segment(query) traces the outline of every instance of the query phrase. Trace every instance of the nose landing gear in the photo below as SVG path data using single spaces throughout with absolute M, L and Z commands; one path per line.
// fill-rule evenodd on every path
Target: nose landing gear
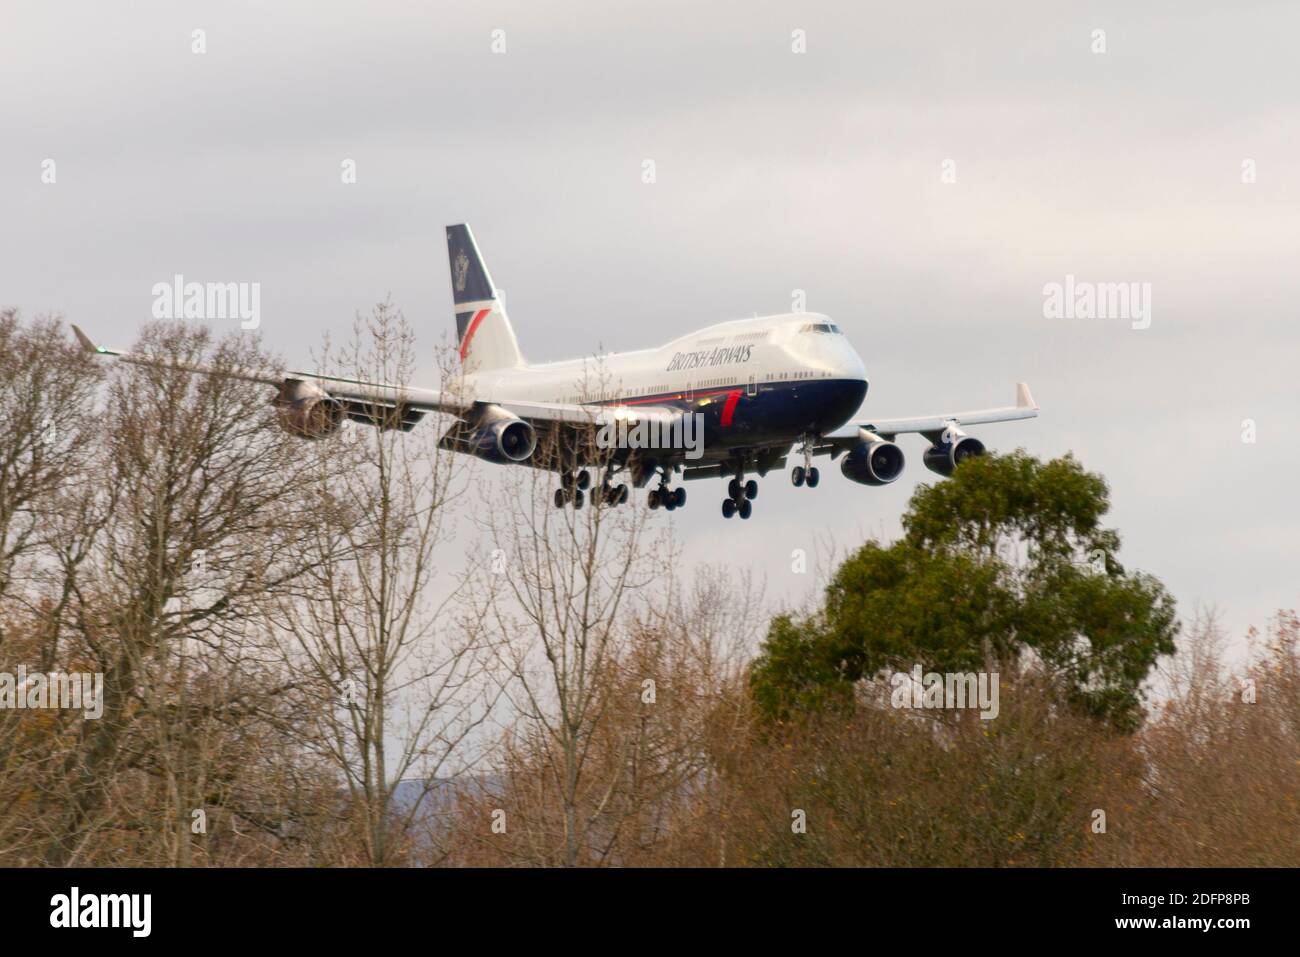
M 805 438 L 802 447 L 802 451 L 805 465 L 793 467 L 791 474 L 792 484 L 796 487 L 816 488 L 819 483 L 819 470 L 812 465 L 813 443 L 811 439 Z
M 806 467 L 802 466 L 795 466 L 791 474 L 792 484 L 796 487 L 801 487 L 806 485 L 809 488 L 814 488 L 818 485 L 819 479 L 819 471 L 816 467 L 810 466 Z

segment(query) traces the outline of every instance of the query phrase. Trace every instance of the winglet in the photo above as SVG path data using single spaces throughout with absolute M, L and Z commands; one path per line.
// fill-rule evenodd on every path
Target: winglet
M 79 326 L 73 324 L 71 327 L 78 341 L 85 351 L 93 353 L 105 353 L 107 350 L 96 345 Z
M 1033 398 L 1027 383 L 1023 382 L 1018 382 L 1016 390 L 1016 407 L 1023 409 L 1031 408 L 1035 410 L 1039 410 L 1039 407 Z

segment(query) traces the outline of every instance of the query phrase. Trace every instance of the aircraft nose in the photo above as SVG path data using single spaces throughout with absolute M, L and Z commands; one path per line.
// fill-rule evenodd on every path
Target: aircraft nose
M 868 382 L 864 363 L 852 346 L 846 343 L 839 363 L 840 367 L 839 372 L 842 379 L 859 380 L 864 383 Z
M 863 363 L 855 357 L 854 361 L 848 364 L 846 371 L 845 378 L 863 382 L 864 383 L 868 382 L 868 377 Z
M 866 380 L 846 377 L 826 384 L 827 388 L 821 399 L 818 420 L 818 430 L 824 433 L 833 431 L 846 423 L 858 411 L 864 400 L 868 386 Z

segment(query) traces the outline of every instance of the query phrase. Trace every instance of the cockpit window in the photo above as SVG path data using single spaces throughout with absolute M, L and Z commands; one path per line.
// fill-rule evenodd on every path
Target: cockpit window
M 840 334 L 840 330 L 838 326 L 832 323 L 826 322 L 810 323 L 801 326 L 800 333 L 814 332 L 819 333 Z

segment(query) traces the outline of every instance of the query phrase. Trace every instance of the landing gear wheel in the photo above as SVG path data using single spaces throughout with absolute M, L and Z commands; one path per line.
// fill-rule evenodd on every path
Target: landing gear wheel
M 648 495 L 647 502 L 649 508 L 653 510 L 659 508 L 660 504 L 660 495 L 658 490 L 651 490 Z
M 748 499 L 756 499 L 758 488 L 757 482 L 751 479 L 745 483 L 744 489 L 745 497 Z
M 752 510 L 752 506 L 749 500 L 746 499 L 741 501 L 737 507 L 738 513 L 742 519 L 747 519 L 750 517 Z
M 577 473 L 576 480 L 577 489 L 585 491 L 590 486 L 591 480 L 590 473 L 585 469 L 584 469 Z
M 666 510 L 671 511 L 677 507 L 675 497 L 670 490 L 664 490 L 664 492 L 661 496 L 662 505 Z
M 730 480 L 728 487 L 728 494 L 730 498 L 738 500 L 742 497 L 741 488 L 739 480 L 735 478 Z
M 620 484 L 617 488 L 617 497 L 615 504 L 620 505 L 625 504 L 629 496 L 629 491 L 626 484 Z
M 730 519 L 735 515 L 737 508 L 735 501 L 731 498 L 725 498 L 722 503 L 722 513 L 725 518 Z
M 812 488 L 817 487 L 819 480 L 819 472 L 816 467 L 812 467 L 807 470 L 806 481 L 807 487 Z
M 672 494 L 673 503 L 676 508 L 684 507 L 687 498 L 686 489 L 682 487 L 678 487 Z
M 803 486 L 805 479 L 805 470 L 803 466 L 796 466 L 792 469 L 791 476 L 792 483 L 795 487 L 799 487 Z
M 554 503 L 556 508 L 562 508 L 566 503 L 566 496 L 563 489 L 556 489 L 554 497 Z
M 573 492 L 573 504 L 575 509 L 582 509 L 584 502 L 584 494 L 582 490 L 578 489 Z

